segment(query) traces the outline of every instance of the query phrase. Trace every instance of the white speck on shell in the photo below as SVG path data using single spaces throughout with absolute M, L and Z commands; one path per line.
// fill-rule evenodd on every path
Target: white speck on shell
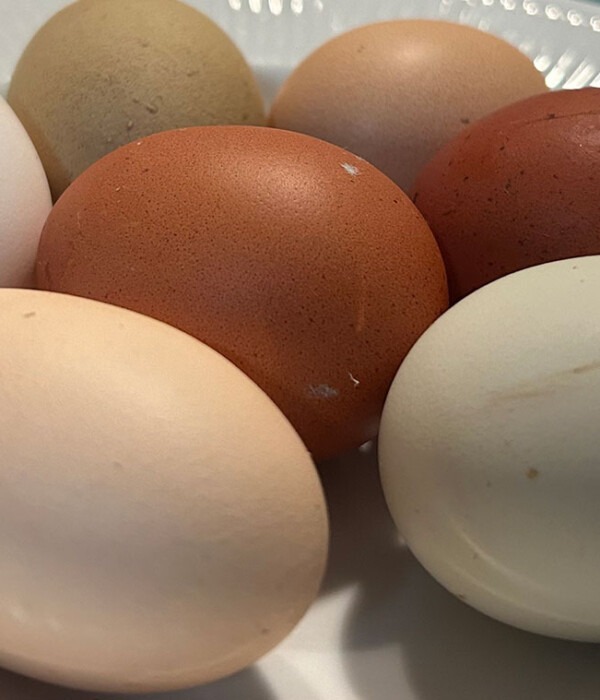
M 360 173 L 359 169 L 355 166 L 351 164 L 346 162 L 347 163 L 342 163 L 341 166 L 347 173 L 353 176 L 356 176 Z
M 308 388 L 308 393 L 312 396 L 318 398 L 323 398 L 328 399 L 333 398 L 339 396 L 339 391 L 336 389 L 326 384 L 321 384 L 319 385 L 310 385 Z

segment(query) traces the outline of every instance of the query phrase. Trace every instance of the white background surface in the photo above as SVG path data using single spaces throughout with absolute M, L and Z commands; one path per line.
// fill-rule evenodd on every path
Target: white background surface
M 600 700 L 600 645 L 585 645 L 541 638 L 504 626 L 470 609 L 439 587 L 401 546 L 382 499 L 374 454 L 360 454 L 324 465 L 321 469 L 331 509 L 332 529 L 331 565 L 320 598 L 291 636 L 253 668 L 220 683 L 189 691 L 152 697 L 171 700 Z M 438 16 L 479 26 L 505 37 L 533 58 L 551 87 L 579 87 L 592 83 L 600 88 L 600 5 L 524 0 L 198 0 L 192 3 L 214 17 L 236 41 L 258 73 L 267 99 L 298 60 L 333 34 L 361 23 L 392 17 Z M 18 56 L 39 25 L 65 4 L 64 0 L 0 0 L 0 90 L 5 91 Z M 53 688 L 0 671 L 0 700 L 90 700 L 101 696 Z

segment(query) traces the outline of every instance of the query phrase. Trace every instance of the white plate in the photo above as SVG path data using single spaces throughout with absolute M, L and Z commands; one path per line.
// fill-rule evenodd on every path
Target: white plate
M 326 465 L 322 471 L 330 504 L 333 530 L 331 562 L 322 595 L 290 637 L 252 669 L 212 686 L 160 696 L 164 700 L 598 700 L 600 696 L 600 646 L 561 642 L 517 631 L 487 618 L 458 601 L 436 584 L 401 546 L 386 511 L 379 487 L 374 454 L 357 454 L 351 458 Z M 332 35 L 359 24 L 392 17 L 441 17 L 478 26 L 508 39 L 528 54 L 545 74 L 550 87 L 574 88 L 592 84 L 600 88 L 600 5 L 534 0 L 198 0 L 191 3 L 213 16 L 236 41 L 258 73 L 268 101 L 284 77 L 301 58 Z M 0 89 L 6 89 L 18 56 L 38 26 L 67 2 L 63 0 L 0 0 Z M 0 700 L 90 700 L 99 696 L 49 687 L 0 671 Z

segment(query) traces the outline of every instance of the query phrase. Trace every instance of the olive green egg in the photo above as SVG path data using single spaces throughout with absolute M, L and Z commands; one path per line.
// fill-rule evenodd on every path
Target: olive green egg
M 93 163 L 120 146 L 153 133 L 191 126 L 222 124 L 265 124 L 264 107 L 257 82 L 243 56 L 227 35 L 210 19 L 195 9 L 177 0 L 79 0 L 51 18 L 34 36 L 17 65 L 7 99 L 27 130 L 39 153 L 47 173 L 54 199 L 58 198 L 74 179 Z

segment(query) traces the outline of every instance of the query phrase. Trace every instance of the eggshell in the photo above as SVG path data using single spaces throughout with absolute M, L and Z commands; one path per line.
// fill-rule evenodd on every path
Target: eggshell
M 399 530 L 423 565 L 448 589 L 470 605 L 502 621 L 533 632 L 583 641 L 600 641 L 600 561 L 598 504 L 600 497 L 600 431 L 600 259 L 599 255 L 551 263 L 514 273 L 479 290 L 448 311 L 418 341 L 399 370 L 386 403 L 380 435 L 380 464 L 386 498 Z
M 441 21 L 423 20 L 397 20 L 363 26 L 334 38 L 311 54 L 293 73 L 284 84 L 273 105 L 270 119 L 272 125 L 313 135 L 340 145 L 370 161 L 406 190 L 411 186 L 419 170 L 443 144 L 462 130 L 465 125 L 506 104 L 546 90 L 544 79 L 527 57 L 505 41 L 477 29 Z
M 32 143 L 25 130 L 8 104 L 0 96 L 0 163 L 4 164 L 0 171 L 0 287 L 25 287 L 33 284 L 35 260 L 40 234 L 51 207 L 51 199 L 47 180 L 39 158 Z
M 227 35 L 210 19 L 191 7 L 175 0 L 79 0 L 55 15 L 33 38 L 18 64 L 8 94 L 9 101 L 29 132 L 40 154 L 49 178 L 55 200 L 77 175 L 99 158 L 120 146 L 149 134 L 190 125 L 237 123 L 262 124 L 265 120 L 262 101 L 256 81 L 244 59 Z
M 440 245 L 448 270 L 451 299 L 457 300 L 483 285 L 508 273 L 534 265 L 575 256 L 600 253 L 600 90 L 589 88 L 550 93 L 534 97 L 503 109 L 471 126 L 439 152 L 423 170 L 416 182 L 414 200 L 429 222 Z
M 0 486 L 0 628 L 0 665 L 39 679 L 93 691 L 148 692 L 191 686 L 235 672 L 268 651 L 291 630 L 316 595 L 323 571 L 327 545 L 327 519 L 322 489 L 308 453 L 286 419 L 265 394 L 227 360 L 189 336 L 155 320 L 99 302 L 33 290 L 0 290 L 0 326 L 7 341 L 0 344 Z
M 238 127 L 205 127 L 159 134 L 115 152 L 85 172 L 59 200 L 43 232 L 38 259 L 38 282 L 42 288 L 90 297 L 131 308 L 177 326 L 219 350 L 257 382 L 283 410 L 315 456 L 320 459 L 356 447 L 375 436 L 384 398 L 399 364 L 415 340 L 447 306 L 447 288 L 441 256 L 431 232 L 410 200 L 384 174 L 340 148 L 306 136 L 268 128 Z

